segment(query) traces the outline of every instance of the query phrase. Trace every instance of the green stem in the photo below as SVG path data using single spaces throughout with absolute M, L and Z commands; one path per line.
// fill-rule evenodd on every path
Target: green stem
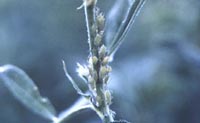
M 94 40 L 96 33 L 93 26 L 94 26 L 96 18 L 95 20 L 95 10 L 96 2 L 91 2 L 91 3 L 90 5 L 87 1 L 89 0 L 85 0 L 84 3 L 84 9 L 86 21 L 87 30 L 88 38 L 89 47 L 91 52 L 92 52 L 94 45 Z M 94 1 L 96 0 L 91 0 Z
M 96 102 L 93 102 L 94 108 L 94 110 L 99 116 L 103 122 L 104 123 L 109 123 L 113 122 L 113 118 L 110 114 L 110 112 L 109 105 L 107 105 L 104 92 L 105 92 L 105 85 L 103 81 L 103 77 L 101 75 L 100 77 L 102 64 L 102 60 L 103 60 L 105 53 L 102 57 L 100 54 L 100 50 L 103 45 L 102 43 L 99 45 L 95 45 L 95 37 L 96 37 L 98 32 L 102 31 L 104 30 L 98 30 L 97 17 L 95 17 L 99 14 L 96 9 L 96 4 L 97 0 L 85 0 L 84 3 L 84 7 L 86 22 L 87 27 L 88 39 L 90 51 L 90 55 L 89 57 L 93 56 L 97 57 L 98 61 L 97 62 L 92 64 L 93 68 L 92 73 L 96 73 L 97 74 L 97 78 L 95 79 L 96 83 L 96 94 L 93 95 L 94 101 Z
M 61 123 L 68 120 L 74 116 L 78 114 L 82 111 L 88 109 L 93 109 L 93 106 L 89 104 L 87 105 L 81 106 L 77 106 L 70 109 L 68 109 L 60 114 L 57 119 L 58 120 L 53 122 L 55 123 Z

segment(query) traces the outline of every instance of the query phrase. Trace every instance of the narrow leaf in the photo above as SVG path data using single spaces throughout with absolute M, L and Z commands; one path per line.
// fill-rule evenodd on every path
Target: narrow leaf
M 123 40 L 125 37 L 130 28 L 134 22 L 137 16 L 144 4 L 146 0 L 135 0 L 131 6 L 124 20 L 121 24 L 118 30 L 118 31 L 114 37 L 114 38 L 110 45 L 109 46 L 109 55 L 113 55 L 119 47 L 123 41 Z
M 56 112 L 54 108 L 48 99 L 41 96 L 36 85 L 34 83 L 24 71 L 17 67 L 12 65 L 6 65 L 0 67 L 0 79 L 12 93 L 14 96 L 15 97 L 31 110 L 36 113 L 42 116 L 43 117 L 53 121 L 56 119 L 55 114 L 56 116 Z
M 111 9 L 107 15 L 106 19 L 105 32 L 105 42 L 108 47 L 111 43 L 111 41 L 112 41 L 120 26 L 122 21 L 123 21 L 127 13 L 128 9 L 132 3 L 128 0 L 115 0 L 114 4 Z

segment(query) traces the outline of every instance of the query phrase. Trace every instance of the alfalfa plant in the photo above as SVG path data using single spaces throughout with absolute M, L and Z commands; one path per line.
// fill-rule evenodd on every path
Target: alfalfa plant
M 63 65 L 64 71 L 66 75 L 72 84 L 74 88 L 77 92 L 83 99 L 70 108 L 64 111 L 57 115 L 56 111 L 51 103 L 48 99 L 41 96 L 39 92 L 37 87 L 24 71 L 17 67 L 12 65 L 5 65 L 0 68 L 0 80 L 5 83 L 5 84 L 15 97 L 19 100 L 26 106 L 34 112 L 45 118 L 49 119 L 54 123 L 58 123 L 65 122 L 77 113 L 83 110 L 87 109 L 91 109 L 97 113 L 103 123 L 128 122 L 122 120 L 117 122 L 114 118 L 115 113 L 110 108 L 112 101 L 112 94 L 108 88 L 109 74 L 112 69 L 109 65 L 109 62 L 111 62 L 115 53 L 123 41 L 123 40 L 134 21 L 145 2 L 145 0 L 139 0 L 129 1 L 129 8 L 123 20 L 120 25 L 114 33 L 112 28 L 109 28 L 109 24 L 114 19 L 106 20 L 104 15 L 97 6 L 97 0 L 83 0 L 83 4 L 79 9 L 84 8 L 88 38 L 89 50 L 89 54 L 87 62 L 87 65 L 82 65 L 78 64 L 77 72 L 86 84 L 88 88 L 88 92 L 83 92 L 78 86 L 76 82 L 73 79 L 68 73 L 64 62 L 63 60 Z M 109 35 L 112 38 L 105 38 Z M 108 42 L 107 44 L 104 42 Z

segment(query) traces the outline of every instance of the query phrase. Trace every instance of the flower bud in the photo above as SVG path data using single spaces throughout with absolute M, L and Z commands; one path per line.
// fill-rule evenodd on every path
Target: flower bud
M 88 79 L 89 84 L 92 90 L 95 90 L 96 88 L 96 83 L 93 77 L 91 76 L 89 76 Z
M 107 67 L 106 66 L 102 66 L 100 69 L 100 77 L 103 78 L 108 72 L 107 71 Z
M 106 50 L 107 50 L 105 46 L 103 45 L 102 45 L 99 50 L 99 55 L 101 58 L 105 56 L 106 54 Z
M 112 67 L 108 66 L 107 67 L 107 71 L 108 73 L 112 71 Z
M 106 90 L 105 93 L 105 99 L 107 104 L 110 105 L 112 102 L 112 98 L 111 94 L 109 90 Z
M 104 29 L 105 19 L 104 15 L 101 13 L 100 12 L 97 16 L 97 22 L 99 30 L 100 31 L 102 31 Z
M 107 56 L 103 58 L 102 64 L 105 65 L 109 63 L 109 58 L 110 60 L 109 56 Z
M 112 68 L 109 66 L 101 66 L 100 71 L 100 77 L 103 78 L 110 72 L 112 71 Z
M 101 44 L 102 39 L 102 35 L 101 34 L 97 34 L 95 38 L 94 43 L 97 47 L 98 46 Z
M 94 64 L 94 65 L 98 62 L 98 58 L 95 56 L 93 56 L 89 58 L 89 62 L 90 64 Z
M 97 28 L 95 24 L 93 24 L 91 28 L 91 33 L 94 34 L 96 33 L 97 29 Z

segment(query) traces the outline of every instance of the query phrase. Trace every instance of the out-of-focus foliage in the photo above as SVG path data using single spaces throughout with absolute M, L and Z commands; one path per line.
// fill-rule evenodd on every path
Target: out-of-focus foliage
M 113 108 L 117 113 L 117 119 L 125 119 L 132 122 L 139 123 L 200 123 L 200 103 L 200 42 L 200 4 L 199 0 L 148 0 L 137 19 L 135 24 L 126 38 L 124 43 L 116 54 L 114 63 L 112 63 L 113 71 L 110 83 L 114 95 Z M 11 63 L 18 66 L 27 72 L 40 88 L 42 95 L 48 96 L 59 112 L 68 107 L 79 97 L 66 79 L 62 67 L 61 60 L 64 59 L 67 63 L 69 71 L 75 71 L 69 74 L 76 77 L 75 66 L 77 61 L 81 62 L 87 58 L 88 51 L 87 42 L 87 37 L 83 11 L 76 9 L 83 1 L 73 0 L 47 0 L 0 0 L 0 65 Z M 0 116 L 0 121 L 6 123 L 43 123 L 48 122 L 41 118 L 36 116 L 15 100 L 2 83 L 0 83 L 0 107 L 1 111 Z M 77 123 L 84 121 L 88 123 L 98 122 L 93 112 L 88 111 L 71 120 L 71 122 Z M 116 0 L 103 0 L 98 2 L 103 13 L 107 13 Z
M 48 99 L 41 96 L 39 91 L 37 87 L 34 83 L 24 71 L 17 67 L 12 65 L 3 65 L 5 66 L 0 66 L 0 82 L 4 83 L 5 85 L 10 91 L 13 95 L 15 97 L 31 110 L 37 114 L 40 115 L 45 118 L 53 121 L 56 117 L 56 112 L 53 106 L 49 100 Z

